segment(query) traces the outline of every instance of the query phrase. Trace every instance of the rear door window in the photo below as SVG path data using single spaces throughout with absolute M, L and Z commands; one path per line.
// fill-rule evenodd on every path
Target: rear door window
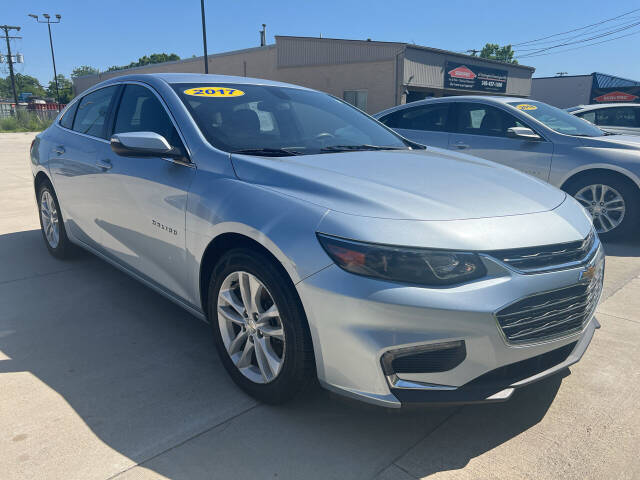
M 447 131 L 447 125 L 449 110 L 449 103 L 436 103 L 438 104 L 425 105 L 399 110 L 388 115 L 382 118 L 381 122 L 392 128 L 431 131 Z
M 612 107 L 610 108 L 603 108 L 595 111 L 595 124 L 604 126 L 627 127 L 638 127 L 637 112 L 640 111 L 640 108 L 628 107 Z
M 107 138 L 106 125 L 108 113 L 119 86 L 115 85 L 100 89 L 88 94 L 80 100 L 73 124 L 73 130 L 77 132 L 105 139 Z

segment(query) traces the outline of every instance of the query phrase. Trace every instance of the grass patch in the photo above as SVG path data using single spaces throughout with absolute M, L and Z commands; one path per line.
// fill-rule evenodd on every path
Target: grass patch
M 0 132 L 39 132 L 49 127 L 55 118 L 54 112 L 49 113 L 45 112 L 40 113 L 32 111 L 18 110 L 15 116 L 0 119 Z

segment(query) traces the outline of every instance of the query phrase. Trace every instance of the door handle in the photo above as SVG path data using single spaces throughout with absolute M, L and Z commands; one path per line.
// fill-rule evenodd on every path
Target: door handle
M 462 142 L 463 141 L 459 141 L 455 143 L 455 147 L 459 149 L 464 149 L 469 148 L 469 145 Z
M 65 153 L 65 150 L 63 146 L 61 145 L 57 145 L 59 146 L 54 147 L 54 152 L 59 155 L 61 155 Z
M 112 168 L 112 164 L 110 160 L 106 159 L 102 160 L 100 160 L 96 162 L 96 165 L 100 168 L 106 171 Z

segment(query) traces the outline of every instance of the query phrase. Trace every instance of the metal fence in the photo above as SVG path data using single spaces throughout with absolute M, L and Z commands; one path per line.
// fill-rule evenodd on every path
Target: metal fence
M 45 129 L 51 124 L 58 114 L 58 110 L 32 110 L 24 108 L 18 108 L 17 110 L 5 108 L 0 108 L 0 132 L 23 131 L 41 131 Z

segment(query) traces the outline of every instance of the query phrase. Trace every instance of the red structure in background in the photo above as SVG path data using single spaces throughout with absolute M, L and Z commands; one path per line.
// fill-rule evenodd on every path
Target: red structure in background
M 56 110 L 54 111 L 62 110 L 67 104 L 58 104 L 54 102 L 48 103 L 42 103 L 30 102 L 27 106 L 27 110 L 34 111 L 45 111 Z

